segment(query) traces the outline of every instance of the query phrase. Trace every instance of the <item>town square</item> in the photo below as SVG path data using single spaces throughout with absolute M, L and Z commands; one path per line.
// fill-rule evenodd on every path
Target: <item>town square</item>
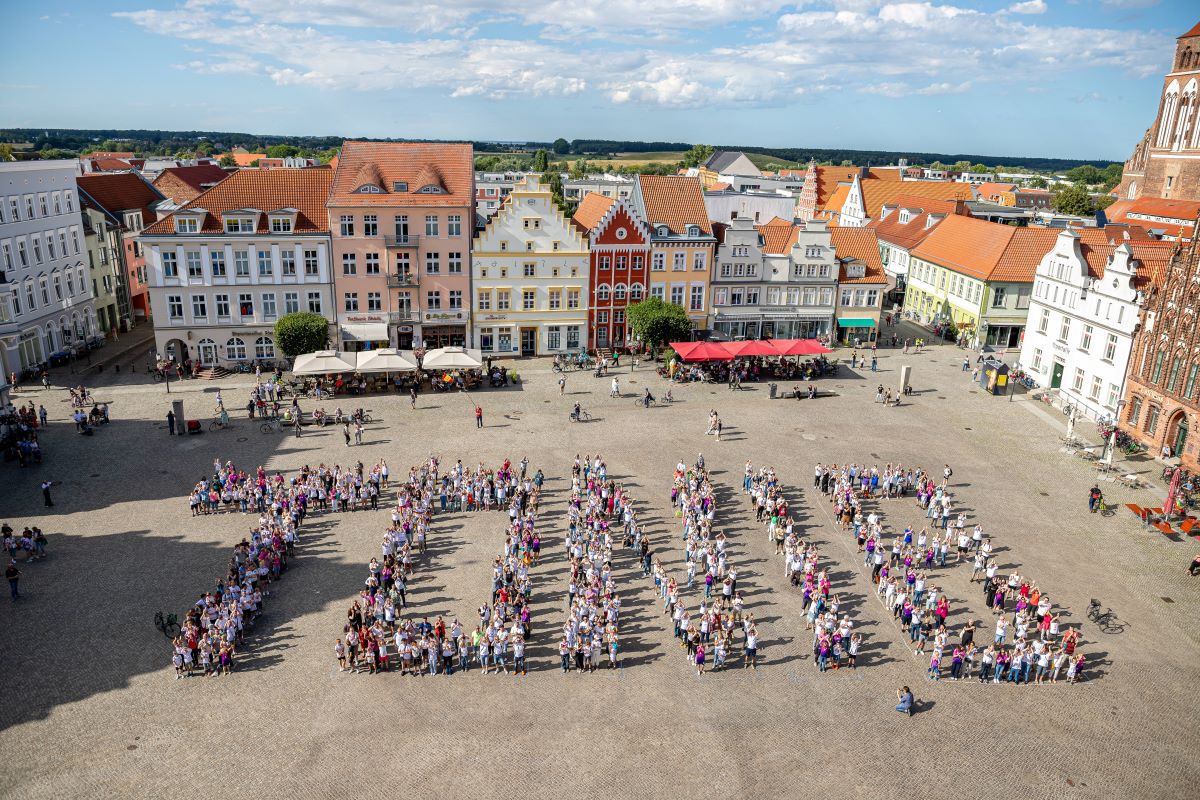
M 238 407 L 256 383 L 252 375 L 168 384 L 109 370 L 88 383 L 113 420 L 86 438 L 75 433 L 65 386 L 19 389 L 13 399 L 48 407 L 42 465 L 8 471 L 3 518 L 16 528 L 37 524 L 48 538 L 45 559 L 20 560 L 22 600 L 3 607 L 6 750 L 38 746 L 4 775 L 8 796 L 93 795 L 156 796 L 205 784 L 217 796 L 251 792 L 341 795 L 358 780 L 361 759 L 401 775 L 407 788 L 440 794 L 487 763 L 481 753 L 499 750 L 504 779 L 542 796 L 564 783 L 665 797 L 722 784 L 740 795 L 796 781 L 837 794 L 895 791 L 898 761 L 907 762 L 905 781 L 986 796 L 997 790 L 1053 796 L 1184 796 L 1196 776 L 1189 750 L 1197 703 L 1189 689 L 1197 650 L 1191 540 L 1173 541 L 1126 513 L 1108 517 L 1087 513 L 1094 469 L 1062 450 L 1064 416 L 1023 394 L 1015 400 L 987 394 L 960 369 L 964 351 L 946 343 L 917 352 L 880 348 L 877 364 L 818 379 L 818 399 L 770 398 L 768 384 L 676 383 L 673 404 L 641 408 L 632 399 L 668 386 L 648 365 L 619 367 L 622 396 L 611 398 L 609 377 L 568 372 L 563 394 L 548 359 L 523 364 L 518 386 L 409 397 L 395 393 L 344 398 L 371 413 L 361 444 L 346 444 L 339 426 L 266 434 Z M 385 529 L 398 485 L 433 455 L 444 467 L 511 464 L 544 474 L 537 529 L 544 543 L 532 576 L 526 674 L 466 672 L 435 676 L 341 671 L 333 650 Z M 1025 575 L 1050 596 L 1063 629 L 1077 629 L 1086 659 L 1081 682 L 1022 684 L 927 679 L 928 664 L 874 593 L 870 567 L 812 479 L 816 464 L 922 467 L 942 483 L 969 527 L 982 526 L 1003 574 Z M 619 668 L 562 672 L 557 648 L 569 573 L 562 549 L 573 466 L 583 454 L 599 460 L 630 498 L 650 544 L 694 615 L 704 587 L 682 588 L 686 568 L 671 496 L 675 465 L 704 461 L 717 503 L 712 530 L 722 536 L 760 638 L 757 669 L 743 668 L 740 639 L 725 669 L 698 677 L 635 553 L 616 545 L 611 564 L 622 605 Z M 155 611 L 181 612 L 214 587 L 232 548 L 254 525 L 255 514 L 225 505 L 220 513 L 191 516 L 187 497 L 198 478 L 212 475 L 214 460 L 291 478 L 303 467 L 387 463 L 391 477 L 376 510 L 308 511 L 283 580 L 271 583 L 262 616 L 246 633 L 227 676 L 175 680 L 171 643 L 152 625 Z M 474 628 L 491 589 L 491 563 L 503 546 L 506 513 L 435 511 L 400 616 Z M 800 537 L 819 550 L 819 566 L 862 640 L 855 668 L 818 671 L 800 589 L 792 585 L 742 486 L 746 464 L 774 471 Z M 951 640 L 970 619 L 980 622 L 977 643 L 991 643 L 996 617 L 953 548 L 945 567 L 933 567 L 930 580 L 952 601 Z M 181 398 L 188 417 L 209 418 L 218 390 L 231 411 L 231 429 L 170 437 L 164 414 Z M 863 504 L 881 515 L 888 539 L 929 522 L 912 494 Z M 875 402 L 877 385 L 897 382 L 902 365 L 912 367 L 913 392 L 892 408 Z M 1108 504 L 1149 503 L 1155 492 L 1102 483 Z M 1092 597 L 1112 609 L 1122 628 L 1109 634 L 1085 615 Z M 894 713 L 896 688 L 908 685 L 916 696 L 912 717 Z M 714 409 L 725 422 L 720 441 L 705 432 Z M 997 757 L 1009 764 L 983 783 L 984 763 Z M 592 416 L 580 425 L 566 421 L 576 401 Z M 900 322 L 894 331 L 911 340 L 920 329 Z M 38 487 L 54 481 L 52 509 Z M 474 405 L 484 409 L 484 427 L 476 428 Z

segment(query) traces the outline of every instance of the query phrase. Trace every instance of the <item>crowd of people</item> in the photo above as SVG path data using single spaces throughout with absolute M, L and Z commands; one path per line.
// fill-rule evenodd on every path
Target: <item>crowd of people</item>
M 1080 631 L 1063 627 L 1048 595 L 1018 572 L 1000 576 L 991 541 L 978 523 L 968 531 L 965 514 L 954 512 L 949 483 L 954 471 L 946 464 L 939 478 L 924 470 L 896 465 L 816 465 L 813 484 L 832 504 L 834 517 L 843 530 L 852 530 L 880 601 L 898 623 L 918 656 L 929 654 L 928 678 L 937 681 L 947 674 L 952 681 L 974 676 L 981 681 L 1024 683 L 1056 683 L 1062 676 L 1071 684 L 1082 679 L 1085 658 L 1078 648 Z M 966 561 L 974 565 L 970 581 L 982 580 L 985 603 L 995 616 L 994 638 L 990 644 L 975 643 L 975 631 L 985 623 L 968 618 L 954 642 L 949 621 L 950 599 L 931 578 L 936 570 Z M 930 524 L 916 532 L 911 525 L 893 536 L 888 544 L 881 515 L 875 508 L 865 512 L 863 505 L 868 500 L 905 497 L 911 493 Z
M 32 400 L 27 405 L 9 406 L 0 413 L 0 448 L 4 452 L 6 460 L 16 459 L 21 467 L 42 462 L 42 451 L 38 433 L 46 427 L 48 415 L 44 406 L 36 406 Z
M 172 659 L 178 678 L 201 674 L 206 677 L 230 674 L 247 629 L 253 626 L 262 611 L 264 599 L 269 596 L 268 586 L 281 579 L 295 553 L 299 529 L 308 511 L 314 473 L 306 468 L 288 482 L 280 472 L 271 480 L 261 465 L 255 472 L 255 491 L 260 493 L 261 502 L 257 504 L 258 520 L 247 536 L 236 545 L 226 571 L 213 589 L 204 593 L 186 613 L 179 634 L 174 638 Z M 229 462 L 222 464 L 218 459 L 214 464 L 214 475 L 200 482 L 206 486 L 222 486 L 248 482 L 248 473 Z
M 713 529 L 717 500 L 703 457 L 700 453 L 695 463 L 690 467 L 681 460 L 675 467 L 671 492 L 671 501 L 678 519 L 687 573 L 687 583 L 681 588 L 660 563 L 655 565 L 654 580 L 664 603 L 664 611 L 672 616 L 675 634 L 699 674 L 703 674 L 710 659 L 714 670 L 726 668 L 734 648 L 737 630 L 741 630 L 743 641 L 743 668 L 757 669 L 758 633 L 753 614 L 746 611 L 744 599 L 737 586 L 738 570 L 730 561 L 725 533 Z M 697 612 L 694 616 L 687 610 L 681 591 L 691 588 L 698 581 L 704 585 Z
M 189 496 L 189 505 L 193 517 L 223 512 L 262 513 L 275 506 L 282 506 L 285 510 L 293 505 L 309 506 L 337 512 L 377 509 L 380 492 L 387 487 L 389 469 L 386 461 L 382 460 L 367 470 L 361 462 L 347 466 L 319 464 L 315 469 L 305 465 L 296 478 L 286 481 L 280 472 L 271 477 L 261 465 L 253 474 L 238 469 L 230 462 L 222 465 L 218 459 L 213 465 L 213 473 L 197 482 Z
M 767 540 L 775 545 L 775 554 L 783 558 L 785 578 L 802 591 L 802 603 L 807 630 L 812 632 L 811 646 L 815 665 L 820 672 L 845 666 L 856 668 L 862 639 L 836 594 L 831 594 L 832 587 L 828 569 L 821 565 L 819 549 L 815 542 L 806 542 L 800 537 L 790 513 L 789 505 L 775 471 L 767 466 L 756 470 L 748 460 L 744 468 L 743 491 L 748 495 L 758 523 L 766 523 Z
M 438 457 L 432 456 L 422 466 L 411 468 L 406 481 L 396 485 L 396 502 L 382 540 L 380 556 L 371 558 L 364 586 L 348 612 L 342 636 L 335 643 L 334 652 L 341 670 L 376 674 L 397 669 L 403 674 L 452 674 L 468 670 L 472 655 L 483 672 L 525 672 L 525 642 L 531 632 L 529 602 L 532 586 L 529 570 L 540 557 L 540 537 L 535 524 L 543 476 L 540 470 L 530 476 L 526 459 L 516 467 L 507 460 L 495 471 L 480 464 L 472 471 L 460 461 L 443 473 Z M 456 617 L 448 624 L 440 615 L 432 623 L 426 614 L 419 622 L 407 616 L 407 587 L 416 557 L 425 552 L 433 514 L 453 511 L 470 512 L 507 509 L 509 520 L 501 553 L 494 561 L 491 599 L 479 608 L 479 624 L 471 634 Z

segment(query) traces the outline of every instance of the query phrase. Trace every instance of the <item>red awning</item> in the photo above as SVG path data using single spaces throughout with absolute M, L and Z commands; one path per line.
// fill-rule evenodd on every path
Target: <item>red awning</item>
M 724 361 L 739 357 L 761 356 L 767 357 L 816 355 L 833 352 L 814 339 L 789 339 L 785 340 L 752 340 L 733 342 L 675 342 L 670 345 L 683 361 L 719 360 Z

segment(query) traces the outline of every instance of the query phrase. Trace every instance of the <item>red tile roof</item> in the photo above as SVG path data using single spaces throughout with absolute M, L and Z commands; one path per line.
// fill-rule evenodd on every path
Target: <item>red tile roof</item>
M 1139 286 L 1147 284 L 1160 284 L 1170 264 L 1171 256 L 1178 244 L 1174 241 L 1127 241 L 1118 238 L 1104 242 L 1094 242 L 1081 241 L 1081 251 L 1087 263 L 1090 277 L 1102 279 L 1109 258 L 1120 245 L 1127 244 L 1134 259 L 1138 260 L 1137 281 Z
M 85 155 L 84 158 L 97 159 L 105 158 L 126 160 L 134 157 L 135 153 L 132 151 L 95 151 Z
M 586 233 L 596 227 L 616 201 L 615 199 L 596 192 L 588 192 L 578 206 L 571 220 Z
M 770 254 L 785 254 L 789 253 L 793 244 L 797 241 L 799 228 L 791 222 L 779 217 L 775 217 L 764 225 L 755 226 L 764 240 L 763 252 Z
M 156 218 L 156 214 L 152 206 L 165 198 L 160 192 L 142 178 L 139 174 L 131 172 L 119 173 L 94 173 L 77 177 L 77 186 L 84 192 L 100 207 L 120 219 L 124 211 L 141 210 L 144 225 L 150 225 Z
M 1140 217 L 1158 217 L 1191 223 L 1200 215 L 1200 201 L 1176 199 L 1166 199 L 1151 197 L 1143 197 L 1133 200 L 1123 200 L 1115 202 L 1105 210 L 1105 217 L 1111 221 L 1133 221 Z M 1140 222 L 1155 222 L 1152 220 L 1136 220 Z M 1135 218 L 1127 220 L 1131 215 Z
M 883 270 L 878 241 L 874 230 L 860 227 L 839 227 L 831 229 L 831 243 L 834 247 L 837 257 L 842 263 L 839 279 L 839 283 L 868 284 L 887 284 L 887 279 Z M 845 262 L 851 259 L 861 262 L 865 268 L 863 277 L 848 278 Z
M 975 190 L 980 198 L 990 200 L 995 196 L 1002 193 L 1014 191 L 1017 187 L 1015 183 L 986 182 L 976 185 Z
M 378 205 L 459 206 L 473 205 L 473 150 L 470 144 L 346 141 L 343 145 L 329 198 L 330 206 L 374 206 Z M 419 194 L 420 189 L 430 184 L 443 186 L 446 194 Z M 355 193 L 356 188 L 369 183 L 384 189 L 382 193 Z M 407 191 L 397 192 L 393 188 L 396 183 L 407 183 Z
M 319 233 L 329 231 L 328 216 L 325 206 L 333 180 L 333 173 L 329 170 L 243 170 L 231 175 L 184 206 L 180 211 L 199 207 L 207 211 L 200 230 L 205 233 L 223 233 L 222 213 L 247 208 L 260 209 L 258 233 L 268 232 L 268 213 L 285 208 L 296 208 L 298 212 L 294 230 L 298 233 Z M 175 212 L 146 229 L 147 234 L 173 234 Z
M 202 164 L 194 166 L 174 167 L 164 169 L 155 179 L 156 186 L 159 178 L 165 175 L 172 175 L 197 190 L 203 190 L 223 180 L 231 174 L 221 167 L 211 164 Z
M 946 218 L 911 252 L 914 256 L 978 279 L 988 280 L 1008 245 L 1016 228 L 973 218 L 955 215 Z M 1032 271 L 1028 280 L 1032 281 Z
M 817 166 L 817 207 L 825 206 L 829 198 L 841 183 L 849 184 L 855 175 L 861 175 L 862 168 L 854 166 L 849 167 Z M 866 178 L 890 181 L 901 182 L 903 177 L 899 168 L 868 168 Z
M 645 211 L 646 221 L 652 228 L 658 225 L 666 225 L 672 233 L 679 235 L 685 234 L 687 225 L 698 225 L 703 234 L 712 235 L 712 228 L 704 201 L 703 190 L 700 180 L 696 177 L 639 175 L 640 194 Z
M 1176 38 L 1188 38 L 1200 36 L 1200 23 L 1198 23 L 1188 31 L 1181 36 Z
M 129 161 L 115 158 L 95 158 L 91 160 L 92 170 L 104 172 L 130 170 L 132 166 Z
M 1043 258 L 1053 247 L 1060 230 L 1047 228 L 1026 227 L 1013 229 L 1013 234 L 1000 258 L 995 265 L 988 279 L 995 281 L 1020 282 L 1032 282 L 1037 268 Z
M 923 201 L 910 205 L 904 197 L 898 203 L 899 208 L 891 212 L 885 218 L 868 223 L 867 228 L 875 231 L 878 239 L 906 250 L 910 251 L 931 234 L 941 220 L 930 221 L 930 214 L 948 215 L 954 213 L 954 203 L 946 203 L 942 201 Z M 900 208 L 920 211 L 906 222 L 900 223 Z M 941 206 L 935 210 L 927 207 L 932 205 Z M 950 211 L 943 210 L 948 204 Z
M 250 167 L 252 162 L 261 160 L 266 158 L 265 154 L 259 153 L 254 153 L 238 152 L 234 151 L 229 153 L 212 156 L 218 161 L 227 155 L 232 157 L 236 165 L 240 167 Z

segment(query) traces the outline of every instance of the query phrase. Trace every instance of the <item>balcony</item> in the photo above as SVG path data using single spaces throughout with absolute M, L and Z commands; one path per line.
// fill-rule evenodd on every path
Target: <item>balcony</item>
M 389 323 L 402 323 L 415 322 L 419 320 L 420 316 L 419 310 L 402 310 L 388 313 Z
M 387 286 L 392 288 L 399 287 L 413 287 L 417 286 L 417 277 L 415 272 L 405 272 L 401 273 L 388 273 L 387 278 Z
M 419 246 L 419 235 L 392 235 L 390 236 L 385 236 L 385 247 L 390 249 L 395 248 L 415 248 Z

